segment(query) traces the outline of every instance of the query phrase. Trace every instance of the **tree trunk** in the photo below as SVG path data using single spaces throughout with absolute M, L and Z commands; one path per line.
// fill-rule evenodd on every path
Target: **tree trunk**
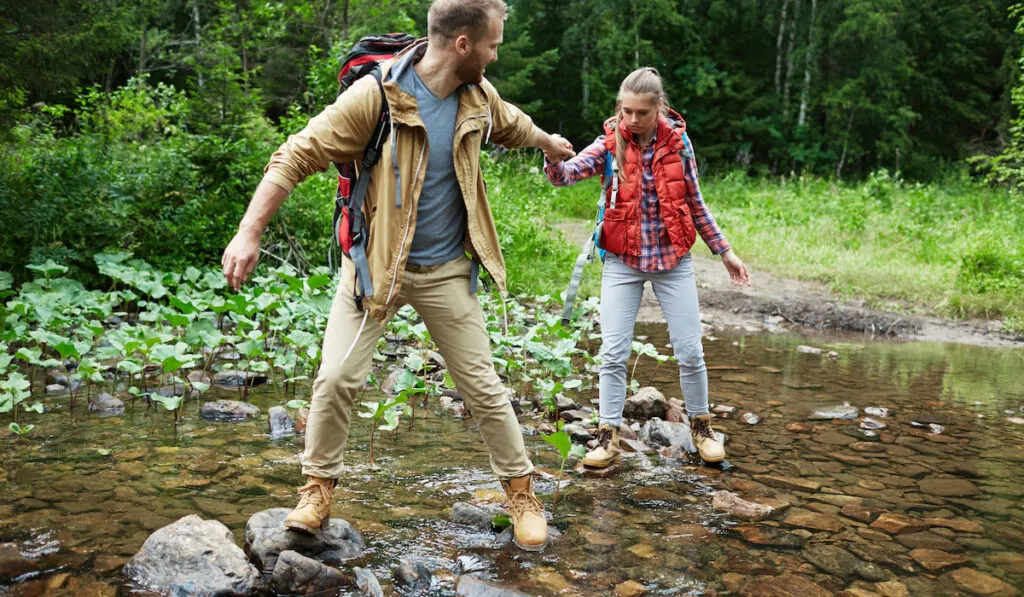
M 640 64 L 639 55 L 640 45 L 639 24 L 639 19 L 637 7 L 637 1 L 633 0 L 632 5 L 633 10 L 634 32 L 634 53 L 635 69 L 639 69 Z
M 812 0 L 811 13 L 808 37 L 808 43 L 805 55 L 805 69 L 803 87 L 801 95 L 801 102 L 798 122 L 798 126 L 802 127 L 806 121 L 807 106 L 809 97 L 809 90 L 811 79 L 811 72 L 815 47 L 815 30 L 816 8 L 817 0 Z
M 801 4 L 801 0 L 796 0 L 792 17 L 792 21 L 787 42 L 786 59 L 786 67 L 783 86 L 783 121 L 788 122 L 790 93 L 790 86 L 793 68 L 793 55 L 794 41 L 797 33 Z
M 350 18 L 350 0 L 344 0 L 343 5 L 342 32 L 342 39 L 347 40 L 349 32 Z
M 841 172 L 845 161 L 851 132 L 854 119 L 855 108 L 851 107 L 844 141 L 842 153 L 836 167 L 836 178 L 837 180 L 841 178 Z
M 199 0 L 194 0 L 192 4 L 192 9 L 193 25 L 195 29 L 195 34 L 194 34 L 197 54 L 199 52 L 201 45 L 201 23 L 199 5 Z M 204 78 L 202 73 L 200 70 L 197 74 L 197 85 L 201 90 L 204 86 Z
M 789 0 L 783 0 L 781 11 L 779 30 L 777 41 L 777 52 L 775 74 L 774 81 L 776 94 L 781 94 L 782 73 L 783 45 L 785 37 Z
M 139 56 L 137 71 L 137 76 L 141 76 L 145 71 L 147 35 L 147 28 L 144 22 L 141 33 Z
M 582 98 L 581 102 L 582 106 L 582 113 L 584 120 L 587 120 L 589 111 L 589 97 L 590 93 L 588 76 L 589 62 L 589 53 L 585 50 L 582 67 Z

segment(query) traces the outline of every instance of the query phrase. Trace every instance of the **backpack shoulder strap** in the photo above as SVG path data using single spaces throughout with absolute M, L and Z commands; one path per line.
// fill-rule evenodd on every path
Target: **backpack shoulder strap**
M 358 291 L 364 296 L 373 296 L 373 288 L 365 251 L 368 232 L 362 208 L 369 183 L 373 166 L 378 163 L 390 126 L 390 112 L 382 83 L 382 76 L 379 66 L 375 66 L 369 73 L 377 83 L 381 99 L 381 112 L 366 148 L 356 182 L 349 201 L 349 212 L 352 219 L 352 247 L 349 252 L 355 266 Z

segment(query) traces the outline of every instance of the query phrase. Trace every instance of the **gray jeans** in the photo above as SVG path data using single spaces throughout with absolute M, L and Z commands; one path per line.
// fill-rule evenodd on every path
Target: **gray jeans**
M 644 282 L 650 281 L 667 321 L 672 345 L 680 370 L 680 383 L 688 416 L 708 414 L 708 385 L 702 345 L 698 298 L 691 257 L 688 253 L 676 268 L 668 271 L 646 273 L 633 269 L 612 253 L 607 255 L 603 271 L 600 310 L 600 318 L 602 338 L 600 376 L 600 418 L 602 424 L 621 425 L 627 385 L 627 367 L 630 357 L 635 322 L 643 291 Z

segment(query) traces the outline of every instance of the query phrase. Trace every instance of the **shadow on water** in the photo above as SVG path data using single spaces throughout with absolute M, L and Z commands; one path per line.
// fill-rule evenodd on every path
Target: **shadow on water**
M 1018 587 L 1024 583 L 1024 476 L 1024 425 L 1014 422 L 1024 416 L 1024 352 L 949 345 L 879 343 L 774 335 L 728 336 L 705 340 L 712 403 L 721 411 L 715 425 L 728 436 L 729 466 L 725 471 L 652 453 L 628 453 L 617 473 L 604 479 L 569 474 L 553 523 L 563 535 L 540 555 L 493 547 L 495 534 L 473 531 L 449 521 L 448 510 L 456 501 L 485 502 L 500 498 L 475 424 L 435 411 L 376 439 L 377 471 L 367 466 L 368 424 L 356 418 L 347 455 L 349 469 L 336 494 L 333 516 L 349 521 L 365 535 L 369 549 L 355 564 L 370 567 L 387 586 L 399 557 L 422 559 L 437 576 L 432 595 L 452 595 L 458 557 L 474 555 L 485 577 L 536 595 L 611 595 L 616 587 L 641 587 L 652 595 L 761 594 L 764 578 L 783 588 L 793 575 L 834 593 L 851 587 L 882 592 L 875 583 L 902 583 L 911 595 L 969 594 L 978 577 L 963 572 L 966 567 Z M 190 401 L 176 434 L 169 413 L 149 411 L 140 403 L 120 417 L 100 418 L 65 409 L 39 417 L 31 440 L 4 439 L 0 486 L 0 542 L 16 542 L 32 569 L 6 581 L 0 559 L 0 595 L 128 595 L 119 570 L 154 530 L 192 513 L 224 522 L 240 540 L 250 514 L 294 503 L 302 439 L 268 440 L 266 415 L 243 423 L 209 423 L 198 418 L 199 402 Z M 778 508 L 767 521 L 752 524 L 711 506 L 713 493 L 724 489 Z M 636 378 L 670 396 L 680 397 L 675 367 L 642 357 Z M 526 441 L 537 465 L 557 471 L 557 453 L 535 435 Z M 860 410 L 853 420 L 813 419 L 813 411 L 847 404 Z M 649 324 L 636 331 L 669 355 L 664 327 Z M 885 521 L 899 513 L 928 523 L 903 533 Z M 263 411 L 286 400 L 264 389 L 249 396 Z M 553 482 L 537 483 L 542 499 L 550 505 Z M 201 399 L 237 397 L 233 392 L 213 390 Z M 887 417 L 865 414 L 868 407 L 889 409 Z M 797 350 L 804 343 L 823 349 L 818 355 Z M 596 389 L 574 398 L 585 405 Z M 756 414 L 757 424 L 745 423 L 744 413 Z

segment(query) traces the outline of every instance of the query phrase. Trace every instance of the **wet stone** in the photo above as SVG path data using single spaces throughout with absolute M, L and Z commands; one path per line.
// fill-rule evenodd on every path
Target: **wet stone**
M 433 577 L 430 571 L 423 562 L 411 560 L 407 558 L 403 558 L 399 563 L 394 572 L 394 576 L 396 583 L 410 593 L 414 593 L 429 590 L 433 581 Z
M 1001 597 L 1007 597 L 1018 595 L 1018 591 L 1002 580 L 970 568 L 961 568 L 943 575 L 944 580 L 948 579 L 956 587 L 973 595 Z
M 883 531 L 892 535 L 897 535 L 907 533 L 913 533 L 927 529 L 930 526 L 925 521 L 909 517 L 899 514 L 886 512 L 878 517 L 871 525 L 871 528 Z
M 253 372 L 247 372 L 232 370 L 218 372 L 214 376 L 212 384 L 221 387 L 231 389 L 236 389 L 245 386 L 252 387 L 267 383 L 268 379 L 266 375 L 260 374 Z
M 204 594 L 244 595 L 254 590 L 259 576 L 235 542 L 231 531 L 218 521 L 203 520 L 194 513 L 154 532 L 143 544 L 139 551 L 125 567 L 124 574 L 138 585 L 157 592 L 168 594 L 178 592 L 178 587 L 194 587 Z
M 976 495 L 982 493 L 974 483 L 965 479 L 937 477 L 934 476 L 921 479 L 918 484 L 922 492 L 932 495 L 944 497 L 967 497 Z
M 491 530 L 494 514 L 476 506 L 463 502 L 458 502 L 452 505 L 450 519 L 456 523 L 487 531 Z
M 763 546 L 787 548 L 800 548 L 806 542 L 806 538 L 796 533 L 781 530 L 773 527 L 761 526 L 748 526 L 746 527 L 737 527 L 736 529 L 747 543 Z
M 691 453 L 696 451 L 689 425 L 684 423 L 674 423 L 655 418 L 647 421 L 640 434 L 640 439 L 652 445 L 661 446 L 678 446 Z
M 920 548 L 910 551 L 910 557 L 912 558 L 928 571 L 933 572 L 952 566 L 960 565 L 968 562 L 968 558 L 962 555 L 954 554 L 939 550 Z
M 284 407 L 279 406 L 275 406 L 270 408 L 268 412 L 269 422 L 269 433 L 272 439 L 276 439 L 285 437 L 294 433 L 294 426 Z
M 279 554 L 285 551 L 291 550 L 329 565 L 339 565 L 362 554 L 366 547 L 364 540 L 357 530 L 346 521 L 338 518 L 332 518 L 327 529 L 322 530 L 316 537 L 288 530 L 283 524 L 285 517 L 290 513 L 290 508 L 274 508 L 258 512 L 250 517 L 245 527 L 245 546 L 254 563 L 264 571 L 274 569 Z
M 208 402 L 203 404 L 200 410 L 200 417 L 209 421 L 239 421 L 248 419 L 256 416 L 261 411 L 256 406 L 244 402 L 232 400 L 219 400 L 215 402 Z
M 36 564 L 22 555 L 18 546 L 16 543 L 0 543 L 0 579 L 8 578 L 12 578 L 36 568 Z
M 639 597 L 647 593 L 647 588 L 635 581 L 629 580 L 615 586 L 614 593 L 615 597 Z
M 868 580 L 877 581 L 888 580 L 891 576 L 878 566 L 863 561 L 847 551 L 835 545 L 815 544 L 804 548 L 802 552 L 803 557 L 819 568 L 835 576 L 849 580 L 859 575 Z
M 833 532 L 837 532 L 842 529 L 842 523 L 837 517 L 801 509 L 790 509 L 783 521 L 786 525 L 817 530 Z
M 873 522 L 882 512 L 881 510 L 877 509 L 869 508 L 856 504 L 850 504 L 843 506 L 841 513 L 845 516 L 867 523 Z
M 530 597 L 528 594 L 485 581 L 471 576 L 463 575 L 458 578 L 456 585 L 456 597 Z
M 758 577 L 750 580 L 742 589 L 740 595 L 744 597 L 832 597 L 832 592 L 809 580 L 800 576 L 786 574 L 775 577 Z
M 815 409 L 807 418 L 811 420 L 833 420 L 837 419 L 844 420 L 853 420 L 857 418 L 859 414 L 859 408 L 847 404 L 842 405 Z
M 963 551 L 963 547 L 943 537 L 928 531 L 921 531 L 921 532 L 896 535 L 895 540 L 902 545 L 911 549 L 930 549 L 951 552 L 959 552 Z
M 302 555 L 294 551 L 287 550 L 280 553 L 275 564 L 270 584 L 273 589 L 280 594 L 297 595 L 312 595 L 335 594 L 343 587 L 353 585 L 352 579 L 348 577 L 339 570 Z
M 727 491 L 719 491 L 714 494 L 712 502 L 713 507 L 719 510 L 724 511 L 742 520 L 753 521 L 761 520 L 770 516 L 774 509 L 771 507 L 744 500 L 737 495 Z
M 834 431 L 827 431 L 814 437 L 813 440 L 819 443 L 830 445 L 844 446 L 852 444 L 856 442 L 856 439 L 848 435 Z
M 822 487 L 821 483 L 812 479 L 792 477 L 788 477 L 776 475 L 757 475 L 755 478 L 766 485 L 794 491 L 818 492 Z
M 114 416 L 122 414 L 125 409 L 124 403 L 120 400 L 105 392 L 92 395 L 89 401 L 88 412 L 103 416 Z

